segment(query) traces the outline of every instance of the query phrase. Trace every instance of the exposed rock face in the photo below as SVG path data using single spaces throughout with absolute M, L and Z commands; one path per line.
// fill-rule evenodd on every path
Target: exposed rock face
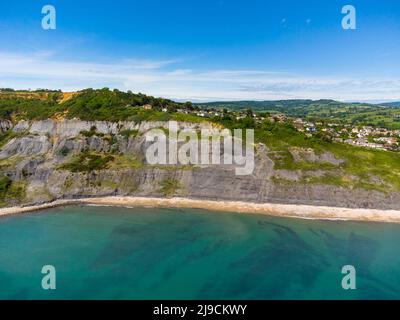
M 117 122 L 95 121 L 66 120 L 62 121 L 46 120 L 41 121 L 36 121 L 32 122 L 26 121 L 20 121 L 13 129 L 14 132 L 24 132 L 26 131 L 34 135 L 47 135 L 52 137 L 65 138 L 74 138 L 80 135 L 81 131 L 90 131 L 92 127 L 95 127 L 97 133 L 107 135 L 115 135 L 120 132 L 126 130 L 137 130 L 142 133 L 155 128 L 168 128 L 168 122 L 143 122 L 139 123 L 131 122 Z M 197 129 L 204 129 L 211 128 L 210 124 L 206 123 L 179 123 L 179 128 L 182 129 L 186 128 Z
M 400 195 L 368 190 L 343 188 L 331 185 L 311 184 L 301 184 L 302 171 L 275 170 L 273 161 L 268 157 L 268 149 L 263 145 L 257 145 L 254 173 L 246 176 L 235 176 L 235 167 L 222 165 L 204 165 L 192 167 L 176 166 L 150 166 L 145 163 L 145 153 L 148 145 L 143 134 L 153 128 L 167 128 L 168 124 L 164 122 L 121 122 L 115 123 L 98 121 L 90 122 L 75 120 L 57 121 L 47 120 L 32 122 L 21 121 L 13 127 L 10 122 L 0 121 L 0 130 L 14 130 L 15 136 L 0 149 L 0 171 L 15 181 L 20 181 L 26 183 L 26 196 L 19 201 L 27 204 L 38 203 L 64 198 L 77 198 L 81 197 L 121 195 L 144 196 L 183 196 L 197 199 L 230 200 L 257 202 L 266 202 L 392 209 L 400 209 Z M 111 153 L 125 159 L 127 163 L 112 165 L 105 169 L 85 172 L 72 172 L 59 167 L 78 156 L 83 152 Z M 343 161 L 329 154 L 319 155 L 301 151 L 303 158 L 309 156 L 311 161 L 325 161 L 335 164 Z M 197 124 L 180 123 L 179 128 L 211 129 L 210 123 Z M 140 133 L 134 136 L 124 136 L 119 133 L 125 130 L 134 130 Z M 274 177 L 281 177 L 293 183 L 278 183 Z M 165 181 L 174 181 L 173 187 L 167 190 L 165 186 Z M 89 136 L 82 135 L 83 131 L 93 131 L 94 127 L 96 132 Z M 135 159 L 140 165 L 130 165 L 129 159 Z M 317 176 L 324 172 L 313 172 Z
M 7 120 L 0 120 L 0 132 L 2 133 L 12 128 L 12 124 L 11 121 Z
M 337 159 L 333 154 L 329 152 L 325 152 L 321 154 L 315 154 L 315 152 L 311 149 L 309 149 L 295 148 L 294 147 L 289 150 L 291 154 L 296 162 L 300 162 L 304 160 L 311 162 L 330 163 L 328 164 L 338 165 L 344 162 L 345 161 L 341 159 Z
M 29 136 L 18 138 L 13 139 L 4 147 L 0 153 L 0 159 L 2 159 L 14 156 L 20 156 L 24 157 L 28 156 L 41 155 L 45 154 L 49 151 L 52 146 L 47 136 Z

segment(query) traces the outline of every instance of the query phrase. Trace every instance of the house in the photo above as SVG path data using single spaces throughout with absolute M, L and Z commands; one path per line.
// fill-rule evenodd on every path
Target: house
M 283 114 L 278 114 L 274 115 L 274 118 L 278 121 L 282 122 L 286 121 L 287 117 Z
M 381 138 L 376 138 L 375 141 L 388 144 L 391 145 L 397 144 L 397 138 L 393 137 L 379 137 Z

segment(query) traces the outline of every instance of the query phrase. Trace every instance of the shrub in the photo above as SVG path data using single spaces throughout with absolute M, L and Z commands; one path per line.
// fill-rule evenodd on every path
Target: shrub
M 86 152 L 81 154 L 74 159 L 72 161 L 61 166 L 60 169 L 67 170 L 74 172 L 89 172 L 93 171 L 106 169 L 108 167 L 108 163 L 114 160 L 114 157 L 110 155 L 103 155 L 91 154 Z

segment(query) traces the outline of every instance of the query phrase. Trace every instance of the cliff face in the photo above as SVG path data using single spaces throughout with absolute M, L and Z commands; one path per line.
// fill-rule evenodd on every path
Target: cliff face
M 120 122 L 116 123 L 96 121 L 90 122 L 75 120 L 56 121 L 47 120 L 31 122 L 22 121 L 14 126 L 8 121 L 0 121 L 0 132 L 10 132 L 9 137 L 0 148 L 0 172 L 19 188 L 19 194 L 11 193 L 4 196 L 3 205 L 28 204 L 47 202 L 55 199 L 119 195 L 144 196 L 180 196 L 198 199 L 227 200 L 303 204 L 390 209 L 400 209 L 400 195 L 396 193 L 387 193 L 371 190 L 345 188 L 332 185 L 302 183 L 305 172 L 274 169 L 274 163 L 269 156 L 267 147 L 260 144 L 256 146 L 255 169 L 251 176 L 236 176 L 234 166 L 205 165 L 201 166 L 152 166 L 146 163 L 145 151 L 149 143 L 145 141 L 144 133 L 153 128 L 167 128 L 166 122 Z M 341 160 L 333 158 L 328 153 L 318 156 L 307 150 L 313 161 L 329 161 L 333 164 L 340 164 Z M 189 128 L 200 129 L 210 127 L 207 123 L 200 124 L 180 123 L 180 128 Z M 308 175 L 319 176 L 324 174 L 321 170 L 307 173 Z M 102 157 L 111 154 L 112 160 Z M 293 157 L 297 154 L 299 150 L 293 150 Z M 103 161 L 104 166 L 98 166 Z

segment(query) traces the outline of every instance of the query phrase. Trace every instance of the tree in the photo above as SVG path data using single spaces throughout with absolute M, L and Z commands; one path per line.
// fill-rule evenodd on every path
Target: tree
M 248 108 L 246 111 L 246 116 L 249 117 L 253 117 L 253 112 L 251 108 Z
M 188 101 L 184 103 L 184 105 L 185 109 L 192 110 L 193 110 L 193 105 L 191 101 Z

